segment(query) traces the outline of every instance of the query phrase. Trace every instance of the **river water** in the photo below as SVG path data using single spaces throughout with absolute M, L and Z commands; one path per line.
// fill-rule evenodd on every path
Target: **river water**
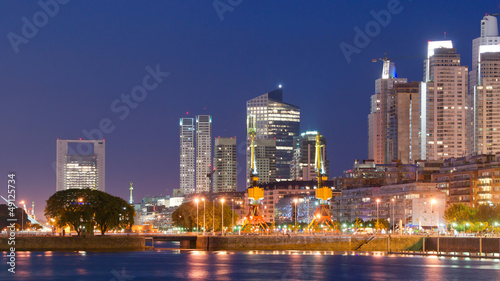
M 488 280 L 500 280 L 500 261 L 489 259 L 468 259 L 386 255 L 376 253 L 351 255 L 339 253 L 307 251 L 272 251 L 210 252 L 187 250 L 165 249 L 153 251 L 104 253 L 79 252 L 16 252 L 16 274 L 8 273 L 6 252 L 2 252 L 0 280 L 110 280 L 115 281 L 138 280 L 318 280 Z M 164 244 L 163 246 L 171 247 L 176 245 Z M 156 248 L 163 245 L 155 243 Z

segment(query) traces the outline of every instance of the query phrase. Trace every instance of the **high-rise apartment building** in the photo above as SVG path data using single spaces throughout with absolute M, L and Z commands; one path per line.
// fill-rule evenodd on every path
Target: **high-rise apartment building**
M 468 95 L 468 67 L 460 65 L 460 55 L 456 53 L 451 41 L 430 41 L 428 44 L 428 53 L 427 58 L 424 62 L 424 81 L 421 85 L 421 159 L 434 160 L 441 160 L 452 157 L 460 157 L 466 155 L 467 143 Z
M 211 185 L 210 178 L 206 176 L 211 172 L 212 168 L 211 162 L 212 154 L 212 144 L 211 140 L 212 134 L 212 117 L 209 115 L 197 115 L 196 118 L 196 193 L 209 192 L 211 191 Z
M 291 165 L 291 174 L 292 180 L 307 181 L 312 181 L 317 180 L 317 175 L 315 163 L 315 155 L 316 137 L 319 132 L 313 131 L 308 131 L 294 138 L 293 159 Z M 324 162 L 325 172 L 325 176 L 329 177 L 329 162 L 326 156 L 326 137 L 322 136 L 320 138 L 320 142 L 322 146 L 322 158 Z
M 481 21 L 480 32 L 481 36 L 473 40 L 472 66 L 471 67 L 470 76 L 471 94 L 473 85 L 479 85 L 481 75 L 480 58 L 480 54 L 491 48 L 495 49 L 500 43 L 500 37 L 498 33 L 498 25 L 496 16 L 485 15 Z M 489 46 L 491 47 L 484 47 Z
M 390 100 L 390 93 L 395 84 L 408 82 L 406 78 L 397 78 L 395 64 L 385 57 L 383 60 L 383 65 L 382 76 L 375 81 L 375 94 L 371 96 L 371 108 L 370 113 L 368 116 L 368 158 L 374 160 L 376 164 L 390 163 L 397 155 L 392 154 L 394 144 L 387 138 L 388 116 L 388 111 Z
M 215 171 L 213 178 L 213 185 L 214 193 L 223 192 L 236 192 L 237 188 L 237 165 L 236 142 L 236 137 L 232 138 L 219 138 L 215 138 L 214 149 L 214 156 L 213 163 Z
M 299 135 L 300 131 L 300 108 L 296 106 L 283 102 L 283 93 L 281 88 L 247 101 L 247 115 L 253 115 L 256 122 L 256 140 L 269 139 L 274 139 L 276 143 L 276 180 L 290 180 L 290 166 L 293 156 L 293 137 Z M 249 141 L 249 135 L 247 135 L 247 184 L 250 165 L 249 161 L 250 156 Z
M 195 193 L 195 148 L 194 144 L 195 138 L 195 125 L 194 118 L 181 118 L 180 121 L 180 192 L 185 195 Z
M 275 139 L 256 139 L 255 142 L 255 162 L 257 169 L 258 179 L 258 183 L 261 184 L 268 183 L 276 181 L 277 161 L 277 148 Z
M 61 140 L 57 139 L 56 182 L 56 191 L 71 189 L 96 189 L 101 191 L 105 191 L 105 140 Z
M 473 40 L 473 62 L 472 69 L 469 75 L 470 82 L 469 103 L 470 110 L 469 129 L 469 154 L 494 154 L 500 152 L 500 127 L 496 124 L 500 124 L 500 38 L 498 35 L 498 27 L 496 17 L 486 15 L 481 22 L 481 37 L 477 38 Z
M 393 90 L 390 92 L 388 108 L 388 116 L 387 141 L 391 143 L 392 151 L 389 152 L 393 159 L 399 159 L 402 164 L 412 164 L 416 160 L 420 159 L 420 82 L 412 82 L 408 83 L 399 83 L 395 84 Z

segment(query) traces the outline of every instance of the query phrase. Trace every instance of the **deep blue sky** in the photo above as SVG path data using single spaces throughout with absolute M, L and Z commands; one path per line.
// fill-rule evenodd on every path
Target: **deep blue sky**
M 55 192 L 55 173 L 51 166 L 56 156 L 56 138 L 69 139 L 85 138 L 81 131 L 98 128 L 100 119 L 110 118 L 116 127 L 112 133 L 106 134 L 106 191 L 128 199 L 128 182 L 134 181 L 136 202 L 147 194 L 169 194 L 179 184 L 179 117 L 198 114 L 213 114 L 213 136 L 236 136 L 241 144 L 245 135 L 245 101 L 283 85 L 285 101 L 301 107 L 301 130 L 316 129 L 327 137 L 331 174 L 338 175 L 350 168 L 355 158 L 367 158 L 367 118 L 370 96 L 374 90 L 374 80 L 381 75 L 381 63 L 372 63 L 370 59 L 383 56 L 385 51 L 392 57 L 414 57 L 396 62 L 399 77 L 420 81 L 422 74 L 422 60 L 416 57 L 426 55 L 427 40 L 442 40 L 445 31 L 462 56 L 462 64 L 470 66 L 472 39 L 479 36 L 480 22 L 484 13 L 498 13 L 500 1 L 400 1 L 404 11 L 393 16 L 389 24 L 347 63 L 339 47 L 340 42 L 353 43 L 356 26 L 363 28 L 373 19 L 369 11 L 387 9 L 387 1 L 340 1 L 244 0 L 221 21 L 210 0 L 128 1 L 73 1 L 61 6 L 58 13 L 25 44 L 20 44 L 16 55 L 7 36 L 10 32 L 20 35 L 24 16 L 33 22 L 33 15 L 41 9 L 36 1 L 0 1 L 0 89 L 1 171 L 5 180 L 8 171 L 17 171 L 19 185 L 17 198 L 36 202 L 37 214 L 41 215 L 45 200 Z M 148 65 L 154 67 L 158 64 L 169 76 L 122 121 L 110 108 L 112 102 L 141 83 Z M 239 172 L 239 190 L 244 190 L 244 172 Z M 244 166 L 244 154 L 238 153 L 239 164 Z M 0 194 L 5 196 L 7 191 L 4 184 Z

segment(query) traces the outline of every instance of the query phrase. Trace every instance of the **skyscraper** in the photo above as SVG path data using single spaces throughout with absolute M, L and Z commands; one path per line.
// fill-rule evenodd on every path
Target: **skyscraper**
M 387 140 L 392 144 L 392 150 L 390 153 L 393 159 L 399 159 L 402 164 L 411 164 L 420 159 L 420 82 L 400 83 L 395 84 L 393 89 L 390 94 L 388 112 Z
M 105 140 L 61 140 L 57 139 L 56 186 L 56 191 L 71 189 L 96 189 L 101 191 L 105 191 Z
M 211 192 L 211 185 L 210 178 L 206 176 L 211 172 L 212 168 L 211 162 L 212 154 L 212 144 L 211 140 L 212 136 L 212 117 L 209 115 L 197 115 L 196 118 L 196 193 L 207 192 Z
M 293 157 L 293 137 L 299 135 L 300 131 L 300 108 L 296 106 L 283 102 L 283 93 L 281 88 L 247 101 L 247 115 L 254 115 L 256 122 L 256 139 L 275 139 L 276 145 L 276 180 L 290 180 L 290 163 Z M 249 142 L 249 137 L 247 134 L 247 184 L 250 166 L 249 159 L 250 155 Z
M 319 132 L 313 131 L 308 131 L 298 136 L 294 137 L 294 142 L 293 159 L 291 165 L 291 172 L 292 180 L 308 181 L 317 180 L 317 176 L 315 162 L 315 153 L 316 137 Z M 321 136 L 320 141 L 321 145 L 323 145 L 322 150 L 323 160 L 325 167 L 326 177 L 329 177 L 329 162 L 326 156 L 326 137 Z
M 181 193 L 186 195 L 191 194 L 195 192 L 195 149 L 194 145 L 195 137 L 195 126 L 193 118 L 180 118 L 180 189 Z
M 276 170 L 277 172 L 276 164 L 277 160 L 276 159 L 277 152 L 276 143 L 276 139 L 256 139 L 255 142 L 255 161 L 257 170 L 258 178 L 258 183 L 261 184 L 268 183 L 276 181 Z
M 236 144 L 236 137 L 232 138 L 222 138 L 218 137 L 220 138 L 215 138 L 214 151 L 214 156 L 213 163 L 215 171 L 213 178 L 213 188 L 215 193 L 220 192 L 236 192 L 237 188 L 237 167 Z
M 486 15 L 481 22 L 481 36 L 473 40 L 473 60 L 472 69 L 469 75 L 470 80 L 469 105 L 470 109 L 469 128 L 469 154 L 492 154 L 500 152 L 500 129 L 497 125 L 500 121 L 500 47 L 500 38 L 498 35 L 498 26 L 496 17 Z
M 421 101 L 421 159 L 432 160 L 441 160 L 452 157 L 460 157 L 466 155 L 467 143 L 467 136 L 468 102 L 467 94 L 468 90 L 468 67 L 460 65 L 460 55 L 456 53 L 451 41 L 430 41 L 428 44 L 428 53 L 427 58 L 424 62 L 424 81 L 420 87 L 421 91 L 420 95 Z
M 470 79 L 471 91 L 474 85 L 479 85 L 480 75 L 481 77 L 480 68 L 480 54 L 485 52 L 488 50 L 493 50 L 498 47 L 494 46 L 500 44 L 500 37 L 498 33 L 498 25 L 496 16 L 485 15 L 481 21 L 480 32 L 481 36 L 473 40 L 473 44 L 472 63 L 470 74 Z M 483 47 L 485 46 L 492 46 L 490 47 Z
M 389 140 L 387 138 L 388 114 L 388 109 L 390 101 L 390 93 L 396 83 L 407 83 L 407 78 L 397 78 L 396 69 L 394 63 L 387 58 L 383 58 L 383 65 L 382 76 L 375 81 L 375 94 L 371 96 L 371 109 L 368 118 L 368 158 L 374 160 L 376 164 L 390 163 L 397 155 L 392 154 L 394 144 Z

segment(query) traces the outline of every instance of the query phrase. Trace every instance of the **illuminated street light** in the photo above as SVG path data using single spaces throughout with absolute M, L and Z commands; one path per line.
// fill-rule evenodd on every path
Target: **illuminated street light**
M 222 236 L 224 231 L 223 224 L 223 205 L 225 200 L 223 197 L 221 200 L 221 234 Z
M 21 207 L 21 214 L 22 220 L 21 231 L 23 231 L 24 223 L 23 218 L 24 220 L 24 214 L 22 206 Z M 23 205 L 25 204 L 25 201 L 20 201 L 20 204 Z
M 196 197 L 195 201 L 197 209 L 197 226 L 196 224 L 197 236 L 199 233 L 199 215 L 198 217 L 199 213 L 198 208 L 199 199 L 197 198 Z
M 393 198 L 391 199 L 392 211 L 392 217 L 393 231 L 392 230 L 393 234 L 395 230 L 395 220 L 394 207 L 395 199 Z
M 377 207 L 377 222 L 376 220 L 377 224 L 375 225 L 379 225 L 379 207 L 380 199 L 378 198 L 376 199 Z
M 203 201 L 204 208 L 203 211 L 204 211 L 203 216 L 203 223 L 204 221 L 203 228 L 203 236 L 205 233 L 205 227 L 206 229 L 205 221 L 206 223 L 205 214 L 205 209 L 206 211 L 205 206 L 205 198 L 200 199 Z
M 431 202 L 431 230 L 432 228 L 434 216 L 433 213 L 433 206 L 436 202 L 436 200 L 435 199 L 431 199 L 430 204 Z M 438 224 L 439 226 L 439 221 L 437 222 Z
M 297 212 L 298 214 L 297 210 L 297 207 L 298 199 L 296 198 L 293 200 L 295 204 L 295 228 L 297 228 Z

